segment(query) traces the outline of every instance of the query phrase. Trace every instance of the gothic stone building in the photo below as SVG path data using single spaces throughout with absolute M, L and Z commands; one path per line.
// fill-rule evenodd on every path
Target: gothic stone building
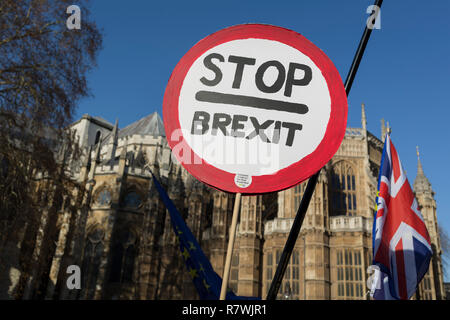
M 87 193 L 81 208 L 74 213 L 61 211 L 55 254 L 48 273 L 50 280 L 45 294 L 47 298 L 62 299 L 192 299 L 198 297 L 179 251 L 169 217 L 152 183 L 150 170 L 159 178 L 204 250 L 218 274 L 222 276 L 234 199 L 234 195 L 214 190 L 197 181 L 172 157 L 165 138 L 163 124 L 158 114 L 154 113 L 122 129 L 102 119 L 86 115 L 71 126 L 78 134 L 80 146 L 87 151 L 81 162 L 74 165 L 73 178 L 86 186 Z M 368 276 L 366 270 L 371 264 L 371 234 L 378 174 L 383 142 L 367 130 L 364 109 L 362 105 L 362 128 L 348 128 L 342 145 L 330 162 L 322 170 L 280 290 L 279 299 L 369 299 L 366 284 Z M 306 181 L 290 189 L 271 194 L 242 197 L 240 215 L 230 274 L 230 287 L 239 295 L 265 297 L 268 290 L 306 185 Z M 427 274 L 414 299 L 444 299 L 444 292 L 440 243 L 437 223 L 434 193 L 419 161 L 414 190 L 431 237 L 434 255 Z M 80 266 L 82 275 L 81 290 L 67 289 L 67 267 L 73 264 Z M 79 237 L 67 239 L 70 233 Z M 382 121 L 382 137 L 386 129 Z M 31 282 L 31 290 L 39 284 Z

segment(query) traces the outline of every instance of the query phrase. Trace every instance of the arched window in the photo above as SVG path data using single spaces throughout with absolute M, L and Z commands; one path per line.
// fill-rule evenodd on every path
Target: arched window
M 106 206 L 110 205 L 112 197 L 110 191 L 107 189 L 102 189 L 97 195 L 95 199 L 95 203 L 99 206 Z
M 352 167 L 344 162 L 340 162 L 333 167 L 331 174 L 331 200 L 330 207 L 331 215 L 345 215 L 352 216 L 356 215 L 357 210 L 356 191 L 356 177 Z
M 138 209 L 141 205 L 142 204 L 142 200 L 139 194 L 134 191 L 127 192 L 123 199 L 122 206 L 126 208 L 134 209 Z
M 279 289 L 278 295 L 278 299 L 299 299 L 300 293 L 300 252 L 297 250 L 293 250 L 288 266 L 286 267 L 285 274 Z M 273 250 L 272 252 L 268 252 L 265 256 L 265 271 L 263 275 L 265 278 L 265 294 L 267 294 L 271 285 L 274 276 L 281 256 L 281 250 Z
M 336 253 L 337 263 L 336 262 L 337 268 L 337 295 L 339 299 L 365 299 L 364 293 L 363 263 L 363 256 L 360 250 L 344 249 L 338 249 Z
M 294 211 L 295 213 L 298 209 L 301 201 L 301 199 L 306 188 L 306 181 L 305 183 L 297 184 L 294 188 L 293 192 L 294 204 L 293 202 L 294 207 Z
M 132 282 L 133 278 L 133 274 L 134 268 L 135 258 L 137 254 L 136 241 L 136 237 L 135 233 L 129 230 L 125 230 L 120 232 L 114 244 L 112 252 L 112 261 L 110 279 L 111 282 L 128 283 Z
M 289 264 L 286 268 L 285 274 L 281 285 L 279 295 L 281 292 L 281 299 L 299 299 L 300 289 L 300 254 L 298 250 L 294 250 L 292 253 Z
M 99 269 L 104 248 L 103 241 L 104 235 L 104 231 L 99 227 L 94 227 L 88 234 L 84 251 L 84 255 L 82 267 L 82 286 L 81 299 L 93 299 L 95 294 L 96 284 L 99 272 Z
M 94 145 L 97 145 L 95 144 L 99 143 L 101 136 L 101 132 L 99 129 L 96 134 Z

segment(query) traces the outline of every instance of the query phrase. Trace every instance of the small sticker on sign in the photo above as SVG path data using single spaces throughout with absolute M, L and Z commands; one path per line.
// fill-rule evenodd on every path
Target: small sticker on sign
M 236 174 L 234 181 L 237 187 L 238 186 L 240 188 L 247 188 L 252 182 L 252 177 L 249 175 L 240 174 Z

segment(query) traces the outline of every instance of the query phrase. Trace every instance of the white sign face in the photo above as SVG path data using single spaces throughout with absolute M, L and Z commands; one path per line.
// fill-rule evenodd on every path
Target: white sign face
M 275 26 L 256 24 L 245 24 L 223 29 L 201 40 L 185 54 L 175 68 L 166 88 L 163 105 L 164 123 L 169 144 L 173 154 L 189 172 L 202 182 L 225 191 L 253 194 L 283 190 L 309 178 L 328 162 L 339 148 L 345 133 L 347 114 L 347 98 L 340 75 L 331 61 L 321 50 L 301 35 L 293 31 Z
M 281 42 L 263 39 L 243 39 L 223 43 L 205 52 L 193 63 L 186 76 L 181 89 L 178 103 L 180 124 L 186 141 L 194 152 L 207 162 L 222 170 L 232 173 L 255 176 L 272 174 L 300 160 L 314 151 L 323 139 L 330 116 L 331 102 L 327 84 L 319 68 L 303 53 Z

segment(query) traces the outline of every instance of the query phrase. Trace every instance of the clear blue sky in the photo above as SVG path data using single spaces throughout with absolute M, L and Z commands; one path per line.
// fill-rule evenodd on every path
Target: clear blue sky
M 199 40 L 220 29 L 233 25 L 250 22 L 272 24 L 288 28 L 301 33 L 323 50 L 332 59 L 344 81 L 367 20 L 366 9 L 374 0 L 314 1 L 196 1 L 107 1 L 94 0 L 91 6 L 91 14 L 104 33 L 104 48 L 98 57 L 98 67 L 89 76 L 89 85 L 94 97 L 82 100 L 78 108 L 77 117 L 85 113 L 102 117 L 113 123 L 117 117 L 121 128 L 155 111 L 162 113 L 162 103 L 165 87 L 173 69 L 183 55 Z M 381 12 L 381 29 L 373 32 L 349 97 L 349 114 L 348 127 L 360 127 L 360 104 L 365 102 L 369 131 L 380 137 L 380 118 L 388 120 L 393 128 L 391 137 L 399 153 L 411 184 L 415 179 L 417 168 L 416 145 L 420 147 L 422 164 L 436 194 L 438 222 L 450 233 L 450 189 L 449 185 L 450 153 L 450 105 L 449 101 L 450 83 L 450 29 L 448 21 L 450 14 L 450 1 L 407 1 L 385 0 Z

